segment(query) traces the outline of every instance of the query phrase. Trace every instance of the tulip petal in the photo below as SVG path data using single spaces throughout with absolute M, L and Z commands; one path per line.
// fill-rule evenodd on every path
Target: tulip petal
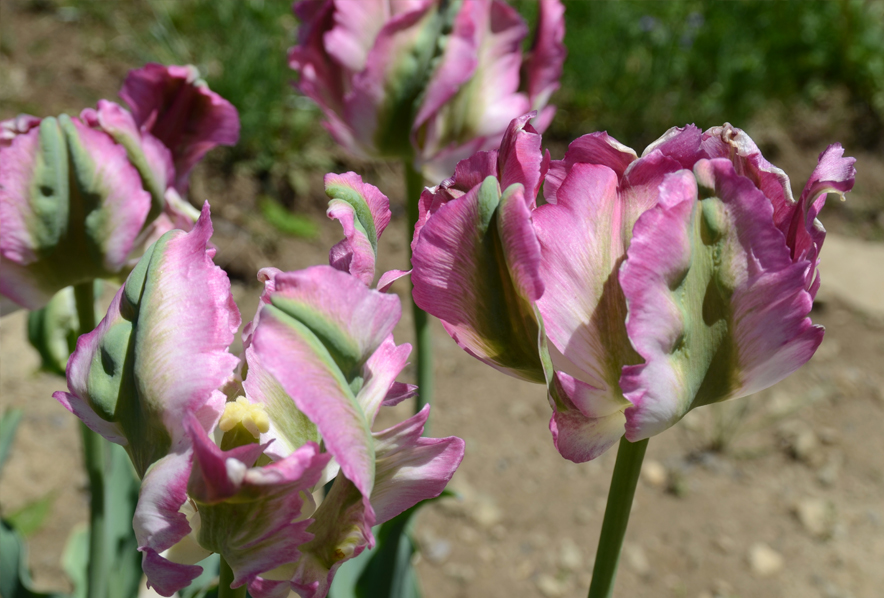
M 183 420 L 186 413 L 195 413 L 207 429 L 215 423 L 226 397 L 219 390 L 230 378 L 239 359 L 227 352 L 241 321 L 230 292 L 230 284 L 225 273 L 212 262 L 214 250 L 207 248 L 212 229 L 207 203 L 193 232 L 173 231 L 165 235 L 146 253 L 115 298 L 107 315 L 93 332 L 81 337 L 69 362 L 67 375 L 69 390 L 104 420 L 117 423 L 128 441 L 127 449 L 140 476 L 151 466 L 184 438 Z
M 208 437 L 199 422 L 191 420 L 188 426 L 194 445 L 194 464 L 188 486 L 188 495 L 196 502 L 201 518 L 199 536 L 200 544 L 224 557 L 234 572 L 233 588 L 248 583 L 260 574 L 298 559 L 298 546 L 313 538 L 305 529 L 313 522 L 302 517 L 305 499 L 313 504 L 309 492 L 319 479 L 330 458 L 330 454 L 320 454 L 318 444 L 307 443 L 284 459 L 259 467 L 251 467 L 263 447 L 256 444 L 239 447 L 230 451 L 222 451 Z
M 541 151 L 541 137 L 537 132 L 528 122 L 537 112 L 531 112 L 512 120 L 503 136 L 498 155 L 498 168 L 500 184 L 503 190 L 516 183 L 522 184 L 525 190 L 526 198 L 531 208 L 535 208 L 535 199 L 549 163 L 549 153 Z
M 270 428 L 267 433 L 261 434 L 261 443 L 273 441 L 264 453 L 277 461 L 292 453 L 307 442 L 319 442 L 321 438 L 315 425 L 296 406 L 293 400 L 267 369 L 260 352 L 248 347 L 245 352 L 248 372 L 243 384 L 246 395 L 251 401 L 263 405 L 270 421 Z
M 627 237 L 637 215 L 632 196 L 618 194 L 618 179 L 615 171 L 605 166 L 575 162 L 557 192 L 557 203 L 540 206 L 533 215 L 542 255 L 541 272 L 547 290 L 538 302 L 547 335 L 558 352 L 553 352 L 553 363 L 595 388 L 599 396 L 607 394 L 607 401 L 620 400 L 619 379 L 623 365 L 639 363 L 641 359 L 633 349 L 626 332 L 626 303 L 617 278 L 617 271 L 626 251 Z M 559 355 L 567 356 L 571 363 L 564 367 Z
M 525 202 L 523 188 L 516 184 L 500 197 L 495 178 L 490 177 L 480 186 L 475 187 L 467 194 L 442 204 L 422 228 L 414 249 L 412 278 L 414 300 L 419 307 L 442 320 L 447 331 L 462 348 L 482 361 L 509 375 L 537 382 L 544 381 L 538 351 L 538 326 L 531 304 L 543 291 L 543 283 L 539 275 L 540 248 L 531 223 L 531 214 Z
M 603 132 L 582 135 L 570 144 L 563 160 L 552 161 L 549 166 L 549 171 L 544 181 L 544 197 L 548 203 L 554 204 L 558 202 L 557 193 L 559 188 L 575 164 L 592 164 L 605 166 L 613 170 L 619 178 L 623 176 L 627 168 L 637 157 L 634 151 Z
M 143 479 L 133 522 L 136 537 L 143 556 L 142 567 L 148 579 L 148 585 L 164 596 L 170 596 L 187 585 L 202 572 L 202 567 L 175 563 L 160 555 L 191 533 L 191 528 L 181 508 L 187 499 L 186 490 L 191 468 L 192 452 L 188 449 L 181 452 L 168 454 L 150 467 Z
M 391 334 L 372 355 L 365 364 L 363 368 L 363 385 L 356 398 L 371 426 L 382 404 L 388 404 L 390 400 L 389 393 L 392 388 L 396 378 L 407 364 L 407 360 L 412 348 L 410 344 L 396 345 Z M 401 387 L 394 393 L 394 397 L 402 394 Z
M 422 438 L 424 428 L 431 407 L 427 404 L 418 414 L 388 429 L 374 434 L 377 458 L 376 481 L 371 500 L 376 516 L 376 525 L 387 521 L 421 501 L 438 496 L 444 489 L 463 459 L 465 446 L 464 441 L 457 437 L 439 438 Z
M 822 329 L 812 325 L 808 317 L 812 298 L 803 288 L 808 262 L 793 263 L 783 236 L 773 223 L 773 205 L 750 180 L 737 174 L 731 162 L 725 159 L 703 160 L 697 162 L 693 175 L 686 170 L 668 176 L 660 191 L 660 202 L 639 219 L 620 278 L 629 309 L 627 328 L 631 341 L 647 363 L 624 368 L 620 385 L 632 405 L 626 412 L 626 435 L 630 442 L 646 438 L 671 426 L 691 408 L 740 396 L 765 388 L 793 372 L 811 357 L 822 338 Z M 702 191 L 699 201 L 697 181 Z
M 624 409 L 628 403 L 607 389 L 598 389 L 563 372 L 556 372 L 550 394 L 554 409 L 549 425 L 556 448 L 563 457 L 577 463 L 589 461 L 599 456 L 611 447 L 624 435 L 626 419 Z
M 331 249 L 329 257 L 330 264 L 337 269 L 350 273 L 370 286 L 374 278 L 377 254 L 377 242 L 391 219 L 388 198 L 374 186 L 363 182 L 361 177 L 355 173 L 349 172 L 341 175 L 329 174 L 325 175 L 325 190 L 330 199 L 327 215 L 341 223 L 346 238 Z
M 542 110 L 549 100 L 553 92 L 558 89 L 567 52 L 564 42 L 565 29 L 564 6 L 560 0 L 540 0 L 537 26 L 533 46 L 522 67 L 523 79 L 527 80 L 527 91 L 533 110 Z
M 274 292 L 270 297 L 271 304 L 264 306 L 251 338 L 251 347 L 260 354 L 266 367 L 297 406 L 318 428 L 325 444 L 347 476 L 365 497 L 370 495 L 374 474 L 374 457 L 369 425 L 351 387 L 360 388 L 363 366 L 391 332 L 400 315 L 400 305 L 397 297 L 370 290 L 356 278 L 327 266 L 316 266 L 302 271 L 277 274 L 274 280 Z
M 334 2 L 333 27 L 323 35 L 324 48 L 332 58 L 347 69 L 355 73 L 361 71 L 365 68 L 369 52 L 385 21 L 390 17 L 388 0 L 363 0 L 357 3 L 345 2 Z
M 190 170 L 206 153 L 217 145 L 235 145 L 239 138 L 240 123 L 237 111 L 232 104 L 209 89 L 194 66 L 166 66 L 154 63 L 149 63 L 142 68 L 130 71 L 119 94 L 132 110 L 137 125 L 161 141 L 172 153 L 176 177 L 174 186 L 180 191 L 186 189 Z
M 26 114 L 20 114 L 17 116 L 6 120 L 0 121 L 0 148 L 10 146 L 12 141 L 16 136 L 28 133 L 32 129 L 38 127 L 42 119 Z

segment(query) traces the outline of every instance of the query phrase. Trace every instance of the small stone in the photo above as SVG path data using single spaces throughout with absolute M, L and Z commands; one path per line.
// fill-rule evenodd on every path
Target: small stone
M 807 532 L 813 536 L 819 538 L 826 538 L 831 537 L 834 525 L 834 510 L 831 504 L 824 500 L 816 498 L 805 498 L 800 501 L 794 506 L 793 510 L 799 521 Z
M 824 427 L 818 430 L 817 434 L 821 442 L 826 445 L 834 445 L 839 443 L 840 439 L 840 435 L 837 429 L 830 427 Z
M 549 575 L 545 574 L 541 574 L 537 579 L 535 583 L 538 590 L 547 598 L 559 598 L 563 596 L 567 589 L 564 583 Z
M 479 546 L 478 553 L 479 557 L 483 562 L 488 563 L 492 563 L 495 559 L 496 553 L 494 549 L 487 545 Z
M 475 571 L 469 565 L 451 562 L 445 565 L 443 571 L 446 575 L 459 582 L 466 583 L 475 578 Z
M 510 405 L 508 412 L 511 418 L 519 421 L 528 422 L 534 417 L 534 410 L 525 402 L 515 402 Z
M 736 545 L 735 541 L 729 536 L 725 535 L 719 535 L 714 541 L 715 546 L 721 553 L 727 555 L 735 551 Z
M 479 541 L 480 537 L 479 533 L 475 529 L 471 527 L 463 526 L 458 531 L 458 538 L 466 544 L 475 544 Z
M 594 521 L 595 517 L 595 514 L 593 510 L 587 507 L 578 507 L 575 512 L 575 518 L 579 524 L 588 524 Z
M 449 556 L 452 550 L 452 546 L 449 541 L 442 539 L 435 539 L 426 543 L 422 548 L 422 553 L 429 562 L 435 564 L 440 564 Z
M 483 529 L 489 530 L 498 524 L 502 518 L 502 512 L 490 497 L 485 496 L 478 500 L 474 506 L 471 513 L 473 519 Z
M 748 554 L 748 559 L 751 570 L 758 577 L 764 578 L 773 576 L 782 571 L 785 565 L 783 556 L 763 542 L 756 542 L 750 548 Z
M 666 469 L 660 462 L 653 460 L 648 460 L 643 463 L 641 474 L 642 480 L 650 486 L 657 489 L 663 489 L 667 486 L 668 480 L 668 474 Z
M 809 428 L 798 433 L 793 440 L 791 444 L 791 450 L 796 459 L 812 465 L 817 463 L 821 460 L 820 445 L 819 441 L 815 433 Z
M 651 573 L 651 567 L 647 557 L 642 547 L 636 544 L 625 544 L 623 548 L 623 555 L 628 565 L 635 573 L 641 577 L 648 577 Z
M 584 567 L 584 559 L 582 551 L 578 545 L 574 541 L 569 538 L 565 538 L 560 545 L 558 562 L 559 566 L 566 571 L 575 572 L 581 571 Z
M 515 567 L 514 574 L 515 579 L 522 581 L 529 578 L 533 574 L 534 570 L 534 564 L 529 560 L 526 559 L 522 561 Z

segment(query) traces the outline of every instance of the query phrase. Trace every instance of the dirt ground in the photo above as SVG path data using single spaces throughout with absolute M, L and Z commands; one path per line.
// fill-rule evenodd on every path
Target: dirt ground
M 634 597 L 736 598 L 766 597 L 879 598 L 884 587 L 884 323 L 828 295 L 811 316 L 827 328 L 826 339 L 813 360 L 788 380 L 751 398 L 697 410 L 677 426 L 651 440 L 626 539 L 615 595 Z M 432 419 L 432 436 L 458 435 L 466 439 L 467 455 L 451 486 L 463 497 L 426 508 L 416 528 L 421 550 L 417 565 L 426 598 L 580 597 L 586 593 L 614 459 L 613 449 L 594 462 L 579 465 L 563 460 L 554 449 L 547 426 L 550 413 L 542 388 L 510 379 L 462 353 L 438 325 L 434 329 L 437 387 Z M 29 539 L 31 568 L 39 588 L 69 588 L 58 562 L 69 532 L 87 519 L 87 480 L 82 470 L 77 423 L 50 395 L 63 387 L 63 380 L 37 371 L 37 355 L 25 342 L 25 314 L 19 311 L 0 320 L 0 408 L 22 407 L 26 414 L 0 483 L 0 509 L 5 515 L 52 492 L 57 498 L 45 525 Z M 15 52 L 0 54 L 1 91 L 33 105 L 35 114 L 51 114 L 90 105 L 99 97 L 114 97 L 125 69 L 69 58 L 92 55 L 99 42 L 86 39 L 53 15 L 10 11 L 10 2 L 2 0 L 0 12 L 16 24 Z M 323 220 L 319 238 L 309 241 L 280 237 L 254 215 L 258 183 L 231 172 L 225 179 L 207 167 L 195 172 L 190 199 L 212 201 L 218 249 L 216 260 L 234 278 L 234 295 L 246 320 L 252 317 L 260 290 L 253 279 L 258 267 L 272 264 L 287 271 L 326 261 L 328 248 L 341 237 L 336 224 Z M 399 173 L 379 168 L 370 179 L 388 193 L 399 209 L 380 246 L 381 271 L 406 264 L 406 246 Z M 821 148 L 789 148 L 776 163 L 795 170 L 795 185 L 809 173 Z M 851 201 L 866 202 L 881 191 L 881 159 L 864 168 L 878 172 L 860 183 Z M 39 41 L 67 49 L 59 54 L 60 65 L 26 50 Z M 408 308 L 396 340 L 410 341 Z M 408 307 L 406 282 L 393 286 Z M 837 221 L 834 228 L 850 233 L 852 224 Z M 7 103 L 0 103 L 0 120 L 10 116 Z

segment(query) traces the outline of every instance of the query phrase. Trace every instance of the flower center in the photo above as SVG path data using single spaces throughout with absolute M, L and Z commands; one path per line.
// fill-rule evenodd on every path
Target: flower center
M 233 402 L 226 403 L 218 425 L 222 432 L 230 432 L 240 423 L 255 439 L 259 438 L 261 433 L 266 433 L 269 429 L 270 422 L 262 404 L 250 403 L 246 397 L 240 396 Z

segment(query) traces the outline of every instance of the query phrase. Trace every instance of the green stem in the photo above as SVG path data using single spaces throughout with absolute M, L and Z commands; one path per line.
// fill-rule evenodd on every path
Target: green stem
M 421 410 L 425 405 L 432 403 L 433 393 L 433 373 L 432 338 L 428 314 L 413 304 L 413 315 L 416 345 L 417 377 L 419 395 L 416 402 L 416 412 Z M 410 246 L 414 228 L 419 216 L 418 204 L 421 193 L 425 185 L 423 175 L 414 169 L 409 160 L 404 160 L 403 164 L 405 175 L 407 209 L 409 225 L 407 242 Z M 429 428 L 428 424 L 425 428 L 425 435 Z
M 89 558 L 87 577 L 87 597 L 92 598 L 106 598 L 110 556 L 107 551 L 109 545 L 108 530 L 106 518 L 106 504 L 105 471 L 107 460 L 105 440 L 81 423 L 81 430 L 83 445 L 85 467 L 88 475 L 90 490 L 90 525 Z M 91 281 L 74 287 L 75 302 L 77 311 L 80 336 L 95 329 L 94 287 Z
M 637 483 L 648 442 L 648 438 L 631 444 L 624 436 L 620 442 L 600 536 L 588 598 L 610 598 L 612 594 L 624 537 L 627 527 Z
M 247 590 L 247 586 L 245 584 L 235 589 L 230 589 L 234 579 L 234 575 L 232 570 L 222 555 L 220 559 L 220 576 L 218 590 L 218 598 L 245 598 Z

